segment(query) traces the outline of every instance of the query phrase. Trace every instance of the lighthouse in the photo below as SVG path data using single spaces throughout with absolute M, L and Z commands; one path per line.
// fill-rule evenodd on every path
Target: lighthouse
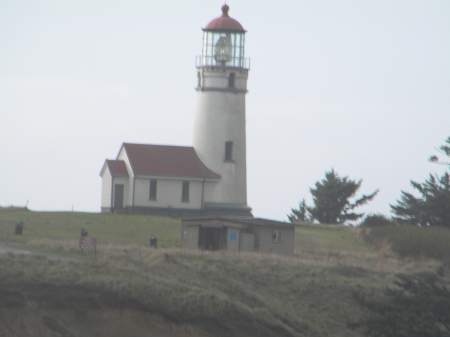
M 181 146 L 133 143 L 124 142 L 120 148 L 116 158 L 105 160 L 100 173 L 102 179 L 101 212 L 135 213 L 176 216 L 215 216 L 252 217 L 251 208 L 247 205 L 246 160 L 245 100 L 249 67 L 249 61 L 244 56 L 245 31 L 240 23 L 228 16 L 229 6 L 223 5 L 222 16 L 210 22 L 203 30 L 203 43 L 202 54 L 196 60 L 196 106 L 192 146 Z
M 209 23 L 203 30 L 203 39 L 202 54 L 196 58 L 196 106 L 193 136 L 193 146 L 201 161 L 211 170 L 221 176 L 219 180 L 204 185 L 204 198 L 203 207 L 206 213 L 218 213 L 242 215 L 250 215 L 251 208 L 247 205 L 246 156 L 246 120 L 245 99 L 247 92 L 247 83 L 249 68 L 249 59 L 245 59 L 245 36 L 246 32 L 240 23 L 229 16 L 229 6 L 225 4 L 222 8 L 222 15 Z

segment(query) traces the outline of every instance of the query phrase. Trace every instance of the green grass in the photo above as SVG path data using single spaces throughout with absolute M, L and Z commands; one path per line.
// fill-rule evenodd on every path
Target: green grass
M 390 250 L 396 253 L 401 257 L 424 257 L 450 261 L 450 228 L 434 226 L 426 227 L 403 225 L 395 225 L 393 226 L 384 226 L 367 228 L 362 231 L 362 236 L 367 242 L 375 247 L 381 248 L 384 246 L 388 246 Z
M 181 222 L 167 217 L 161 217 L 138 215 L 126 215 L 72 212 L 36 212 L 19 209 L 0 208 L 0 241 L 4 241 L 8 238 L 10 242 L 28 243 L 34 239 L 69 240 L 79 240 L 81 227 L 87 229 L 90 236 L 96 237 L 101 244 L 134 244 L 142 246 L 149 245 L 148 236 L 153 233 L 158 239 L 158 246 L 168 248 L 180 246 L 180 238 Z M 14 235 L 15 223 L 20 221 L 24 223 L 23 236 Z
M 357 235 L 359 229 L 350 227 L 314 224 L 301 224 L 296 228 L 295 239 L 295 249 L 304 252 L 324 251 L 331 252 L 343 252 L 366 253 L 373 253 L 374 249 L 369 246 L 361 239 Z
M 126 245 L 133 244 L 144 246 L 149 245 L 148 236 L 153 233 L 158 239 L 158 247 L 172 248 L 180 246 L 181 226 L 181 221 L 167 217 L 161 217 L 141 215 L 127 215 L 92 213 L 70 212 L 36 212 L 19 209 L 0 208 L 0 241 L 5 241 L 8 235 L 11 242 L 34 243 L 38 240 L 78 240 L 81 228 L 88 230 L 90 236 L 98 238 L 98 243 L 103 245 L 110 244 Z M 320 225 L 300 225 L 296 228 L 295 245 L 295 250 L 301 252 L 312 252 L 316 251 L 366 253 L 375 252 L 372 248 L 357 236 L 357 230 L 349 227 Z M 23 236 L 14 235 L 14 225 L 20 221 L 24 223 Z M 78 244 L 74 241 L 74 246 Z

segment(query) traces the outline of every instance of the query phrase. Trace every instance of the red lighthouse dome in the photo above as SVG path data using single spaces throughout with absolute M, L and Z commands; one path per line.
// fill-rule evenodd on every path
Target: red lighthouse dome
M 211 31 L 228 31 L 241 32 L 245 32 L 245 31 L 242 25 L 236 20 L 232 18 L 228 15 L 229 8 L 230 7 L 226 4 L 222 6 L 222 16 L 215 19 L 210 22 L 204 29 L 204 30 Z

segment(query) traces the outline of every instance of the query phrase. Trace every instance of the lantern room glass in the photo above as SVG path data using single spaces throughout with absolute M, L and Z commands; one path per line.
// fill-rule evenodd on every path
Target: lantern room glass
M 245 67 L 244 52 L 245 32 L 208 31 L 204 31 L 203 41 L 202 62 L 202 66 L 215 66 L 238 67 Z

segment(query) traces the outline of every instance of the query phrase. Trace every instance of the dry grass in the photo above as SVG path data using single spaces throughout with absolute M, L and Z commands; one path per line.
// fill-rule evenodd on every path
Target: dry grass
M 24 237 L 20 239 L 34 249 L 69 256 L 82 257 L 78 250 L 79 228 L 89 222 L 88 230 L 100 238 L 97 256 L 89 261 L 50 260 L 43 257 L 0 255 L 0 306 L 2 291 L 16 291 L 33 301 L 70 307 L 76 303 L 101 308 L 107 307 L 128 308 L 158 314 L 172 323 L 201 325 L 214 336 L 265 336 L 354 337 L 361 336 L 361 332 L 350 330 L 346 323 L 358 321 L 363 313 L 351 295 L 355 289 L 375 293 L 379 292 L 392 282 L 396 273 L 433 272 L 442 265 L 433 259 L 399 259 L 384 246 L 377 253 L 358 238 L 356 229 L 312 226 L 296 228 L 296 254 L 291 257 L 253 253 L 233 254 L 229 253 L 188 251 L 175 248 L 154 250 L 146 247 L 147 241 L 141 232 L 153 231 L 166 246 L 175 247 L 180 234 L 179 223 L 171 219 L 142 216 L 124 216 L 96 214 L 13 212 L 0 213 L 0 233 L 10 231 L 15 220 L 25 222 Z M 30 235 L 31 230 L 41 235 Z
M 95 261 L 52 261 L 38 257 L 0 256 L 0 289 L 16 287 L 40 289 L 39 296 L 53 296 L 55 301 L 67 303 L 80 296 L 80 291 L 90 295 L 91 305 L 127 307 L 159 314 L 168 320 L 180 324 L 201 324 L 215 336 L 347 336 L 361 336 L 358 331 L 349 330 L 345 324 L 349 321 L 357 321 L 361 316 L 361 311 L 353 299 L 352 292 L 356 289 L 378 292 L 393 280 L 392 276 L 397 272 L 434 271 L 440 264 L 432 260 L 396 260 L 395 258 L 366 253 L 343 253 L 305 252 L 292 257 L 250 253 L 237 254 L 188 251 L 177 249 L 161 249 L 155 250 L 137 245 L 119 245 L 108 244 L 101 247 L 102 254 Z M 71 252 L 74 244 L 70 240 L 52 241 L 37 240 L 32 242 L 42 248 Z

